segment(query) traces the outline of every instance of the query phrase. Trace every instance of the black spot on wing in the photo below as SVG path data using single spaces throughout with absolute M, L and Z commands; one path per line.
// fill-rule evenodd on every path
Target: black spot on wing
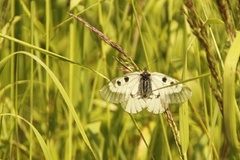
M 129 77 L 125 76 L 124 79 L 125 82 L 128 82 L 129 81 Z
M 121 86 L 121 83 L 118 79 L 117 84 L 119 86 Z
M 162 79 L 163 82 L 166 82 L 167 80 L 166 76 L 165 78 L 164 76 Z

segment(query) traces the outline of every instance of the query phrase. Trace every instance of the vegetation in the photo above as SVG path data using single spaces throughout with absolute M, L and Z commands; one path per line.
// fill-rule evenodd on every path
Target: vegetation
M 240 36 L 237 30 L 239 29 L 240 5 L 238 1 L 196 1 L 186 0 L 180 1 L 170 0 L 166 1 L 158 0 L 130 0 L 126 1 L 116 0 L 89 0 L 56 1 L 4 0 L 0 2 L 1 17 L 0 26 L 0 129 L 0 159 L 131 159 L 240 159 L 240 125 L 239 102 L 240 94 L 239 79 L 240 75 L 239 70 Z M 148 68 L 151 72 L 155 71 L 163 73 L 183 81 L 193 92 L 192 98 L 187 102 L 181 105 L 171 105 L 165 114 L 156 115 L 145 111 L 132 115 L 124 111 L 120 105 L 106 102 L 100 98 L 99 91 L 109 80 L 124 74 L 127 66 L 131 70 Z M 107 44 L 95 33 L 73 17 L 69 13 L 77 15 L 96 28 L 122 47 L 126 52 L 127 56 Z

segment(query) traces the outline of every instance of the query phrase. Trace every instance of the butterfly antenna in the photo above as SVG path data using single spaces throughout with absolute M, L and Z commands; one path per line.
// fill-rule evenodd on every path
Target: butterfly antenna
M 145 67 L 144 68 L 145 71 L 149 70 L 147 69 L 151 67 L 150 66 L 154 64 L 159 60 L 156 60 L 150 63 Z

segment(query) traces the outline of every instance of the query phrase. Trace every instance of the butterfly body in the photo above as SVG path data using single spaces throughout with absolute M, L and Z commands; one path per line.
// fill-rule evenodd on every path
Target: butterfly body
M 139 95 L 143 96 L 141 97 L 144 98 L 148 98 L 150 95 L 152 91 L 151 82 L 150 76 L 151 76 L 148 72 L 144 71 L 141 75 L 140 73 L 141 78 L 140 79 L 139 91 Z
M 175 79 L 158 72 L 152 72 L 144 71 L 142 72 L 135 72 L 126 74 L 122 77 L 117 78 L 113 80 L 103 87 L 100 91 L 101 97 L 107 101 L 114 103 L 121 103 L 122 107 L 128 112 L 133 114 L 139 112 L 145 108 L 150 112 L 152 112 L 156 114 L 164 112 L 167 107 L 169 103 L 182 103 L 190 98 L 192 94 L 189 88 L 182 84 L 177 84 L 173 86 L 167 87 L 166 86 L 172 85 L 179 82 Z

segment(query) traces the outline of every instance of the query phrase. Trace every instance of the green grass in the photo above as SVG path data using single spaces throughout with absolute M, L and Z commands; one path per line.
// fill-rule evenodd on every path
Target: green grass
M 0 122 L 0 159 L 137 159 L 240 159 L 239 130 L 240 126 L 239 101 L 240 96 L 239 81 L 239 34 L 235 32 L 239 25 L 237 19 L 239 12 L 235 8 L 237 2 L 231 1 L 231 11 L 223 1 L 196 2 L 192 4 L 188 1 L 161 0 L 131 1 L 111 0 L 99 1 L 74 1 L 70 4 L 66 1 L 25 1 L 3 0 L 0 4 L 1 19 L 0 26 Z M 167 113 L 156 115 L 143 111 L 132 116 L 126 112 L 118 105 L 105 102 L 99 95 L 99 90 L 110 80 L 124 74 L 119 63 L 116 58 L 123 59 L 124 64 L 134 70 L 131 58 L 142 71 L 146 66 L 150 72 L 158 71 L 180 80 L 190 80 L 185 84 L 193 91 L 193 96 L 188 102 L 181 105 L 171 105 Z M 74 13 L 101 31 L 124 49 L 131 59 L 126 58 L 120 53 L 105 43 L 94 33 L 77 20 L 72 18 L 68 13 Z

